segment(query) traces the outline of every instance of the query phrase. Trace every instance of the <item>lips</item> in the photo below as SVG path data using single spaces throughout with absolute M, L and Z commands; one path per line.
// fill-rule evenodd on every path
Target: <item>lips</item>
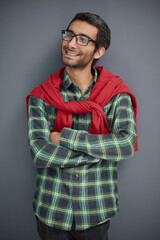
M 67 54 L 71 56 L 76 56 L 80 54 L 78 54 L 70 51 L 66 51 Z
M 72 57 L 74 58 L 80 56 L 80 53 L 72 50 L 67 49 L 63 49 L 65 50 L 65 56 L 71 58 L 69 57 L 73 58 Z

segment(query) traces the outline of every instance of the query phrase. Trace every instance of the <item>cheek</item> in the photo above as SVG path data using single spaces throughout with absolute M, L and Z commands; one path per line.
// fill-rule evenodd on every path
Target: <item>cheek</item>
M 64 41 L 63 40 L 61 47 L 61 49 L 63 49 L 65 44 L 64 45 Z
M 67 41 L 63 41 L 61 47 L 62 45 L 62 49 L 64 49 L 67 45 L 68 47 L 68 42 Z
M 88 57 L 93 57 L 95 53 L 93 48 L 90 48 L 90 50 L 89 48 L 87 52 L 86 50 L 86 55 L 90 56 Z

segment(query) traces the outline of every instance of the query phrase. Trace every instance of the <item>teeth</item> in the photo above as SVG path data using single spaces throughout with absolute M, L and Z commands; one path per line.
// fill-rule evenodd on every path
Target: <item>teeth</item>
M 67 51 L 67 54 L 71 56 L 77 56 L 77 54 L 73 53 Z

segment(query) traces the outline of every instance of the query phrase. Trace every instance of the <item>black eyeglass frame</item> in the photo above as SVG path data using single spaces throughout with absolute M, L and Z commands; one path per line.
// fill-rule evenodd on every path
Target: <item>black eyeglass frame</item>
M 83 34 L 76 34 L 69 30 L 63 30 L 61 31 L 62 35 L 62 39 L 65 41 L 71 41 L 75 36 L 76 40 L 76 43 L 81 46 L 87 46 L 89 42 L 90 41 L 94 43 L 96 46 L 97 42 L 96 41 L 87 36 Z M 79 44 L 78 42 L 78 38 L 77 37 L 79 36 L 83 36 L 87 38 L 88 40 L 87 44 L 85 45 Z M 72 34 L 72 38 L 69 40 L 67 40 L 63 38 L 63 34 L 65 34 L 65 32 L 68 32 Z

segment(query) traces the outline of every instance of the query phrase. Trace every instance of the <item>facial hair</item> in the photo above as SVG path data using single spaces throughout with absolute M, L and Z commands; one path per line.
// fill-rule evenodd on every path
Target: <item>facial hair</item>
M 79 53 L 79 56 L 83 56 L 83 58 L 82 58 L 78 61 L 72 63 L 69 59 L 65 59 L 65 57 L 63 57 L 63 52 L 68 51 L 66 50 L 72 51 L 70 50 L 66 47 L 64 46 L 61 52 L 61 59 L 63 64 L 68 67 L 76 69 L 84 69 L 92 60 L 93 62 L 93 57 L 95 52 L 93 50 L 92 54 L 90 51 L 88 54 L 86 52 L 85 54 L 82 52 Z

